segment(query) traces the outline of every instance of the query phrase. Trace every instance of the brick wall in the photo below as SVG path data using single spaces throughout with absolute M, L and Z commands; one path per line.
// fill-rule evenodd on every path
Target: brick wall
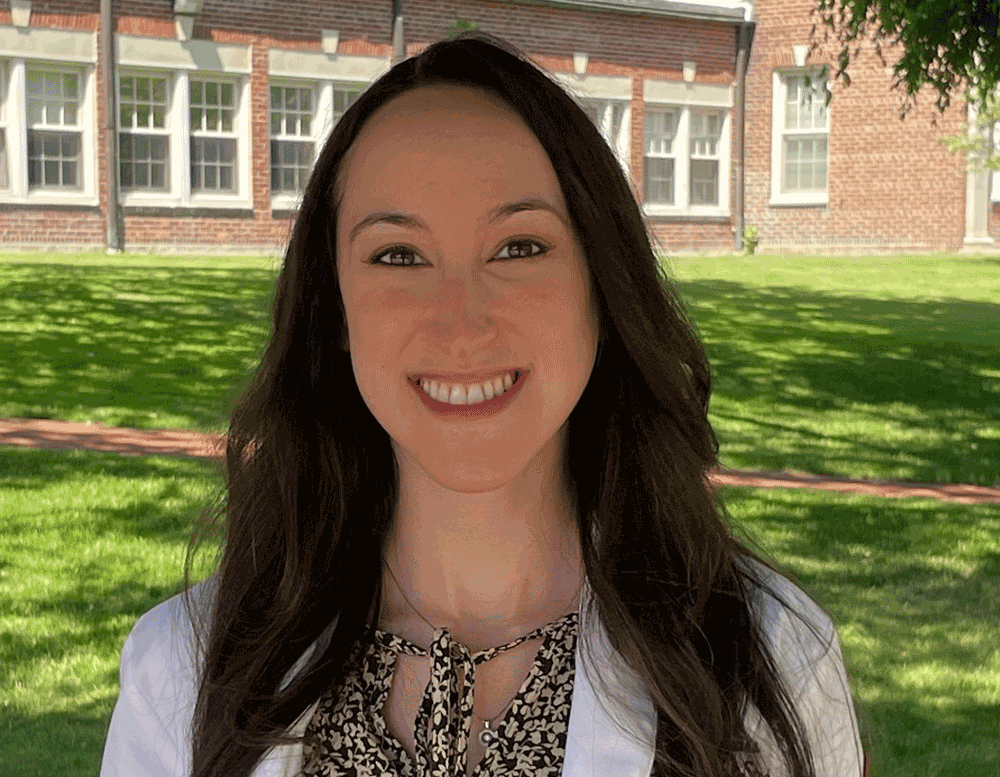
M 288 238 L 290 214 L 270 210 L 269 142 L 267 120 L 268 50 L 271 46 L 319 51 L 321 29 L 339 30 L 339 53 L 391 57 L 392 0 L 374 0 L 362 4 L 316 0 L 296 3 L 294 15 L 283 0 L 207 0 L 194 28 L 194 38 L 251 45 L 251 127 L 253 211 L 249 213 L 128 207 L 124 215 L 125 246 L 159 246 L 166 248 L 196 244 L 256 247 L 274 251 Z M 573 72 L 573 52 L 582 48 L 590 53 L 588 73 L 633 77 L 631 126 L 634 192 L 642 192 L 643 78 L 682 80 L 682 61 L 696 60 L 698 82 L 731 84 L 734 70 L 733 27 L 727 24 L 470 0 L 410 0 L 405 5 L 405 34 L 408 56 L 446 35 L 458 18 L 474 22 L 483 30 L 503 36 L 527 51 L 538 64 L 552 71 Z M 8 206 L 0 215 L 0 239 L 6 242 L 102 246 L 105 232 L 103 207 L 30 210 L 21 206 Z M 116 30 L 123 34 L 175 38 L 171 0 L 115 0 Z M 653 230 L 666 247 L 729 247 L 733 236 L 729 222 L 650 219 Z M 32 27 L 98 29 L 98 1 L 36 0 L 33 7 Z M 100 154 L 100 202 L 106 203 L 104 157 Z M 98 106 L 103 106 L 103 76 L 98 67 Z M 99 128 L 96 140 L 103 151 L 104 136 Z M 103 127 L 104 115 L 99 107 L 98 126 Z
M 891 90 L 891 66 L 898 55 L 890 49 L 886 66 L 877 58 L 873 45 L 865 45 L 848 70 L 853 81 L 847 89 L 839 82 L 831 83 L 828 187 L 829 203 L 823 206 L 769 206 L 771 191 L 772 74 L 776 68 L 793 66 L 793 45 L 810 44 L 812 0 L 761 0 L 757 4 L 758 25 L 747 80 L 747 149 L 746 166 L 747 222 L 760 226 L 761 250 L 852 250 L 961 249 L 965 230 L 965 176 L 957 173 L 957 160 L 938 143 L 939 136 L 961 131 L 965 103 L 957 98 L 942 116 L 934 106 L 934 95 L 928 90 L 919 94 L 916 108 L 901 121 L 899 111 L 901 92 Z M 832 49 L 812 54 L 807 64 L 829 64 L 835 72 L 836 55 Z

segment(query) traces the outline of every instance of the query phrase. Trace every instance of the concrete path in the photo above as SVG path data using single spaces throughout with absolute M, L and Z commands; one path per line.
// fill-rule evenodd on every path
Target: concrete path
M 210 459 L 221 457 L 223 451 L 221 437 L 197 432 L 146 430 L 49 420 L 0 418 L 0 445 L 55 449 L 82 449 L 113 452 L 128 455 L 174 455 Z M 756 472 L 721 469 L 710 475 L 710 482 L 720 486 L 745 486 L 771 488 L 804 488 L 885 497 L 931 498 L 962 503 L 1000 503 L 1000 488 L 961 484 L 935 484 L 831 478 L 807 474 Z

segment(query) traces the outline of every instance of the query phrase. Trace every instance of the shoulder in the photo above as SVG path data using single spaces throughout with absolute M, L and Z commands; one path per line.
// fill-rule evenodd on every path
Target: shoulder
M 208 617 L 214 591 L 214 580 L 209 580 L 156 606 L 139 618 L 126 639 L 121 652 L 119 696 L 111 720 L 102 760 L 101 777 L 124 777 L 140 773 L 157 777 L 173 777 L 185 774 L 189 768 L 190 731 L 200 676 L 200 660 L 195 622 Z
M 752 560 L 745 560 L 751 577 L 758 583 L 751 595 L 751 606 L 764 640 L 792 704 L 802 720 L 815 763 L 817 777 L 861 777 L 864 758 L 853 701 L 836 626 L 830 616 L 800 588 L 778 573 Z M 748 722 L 757 732 L 766 752 L 773 743 L 757 713 L 751 710 Z M 780 770 L 772 771 L 772 777 L 776 777 Z

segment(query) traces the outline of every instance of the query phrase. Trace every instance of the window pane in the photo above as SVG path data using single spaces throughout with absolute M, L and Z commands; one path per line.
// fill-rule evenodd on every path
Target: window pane
M 311 116 L 307 114 L 301 116 L 300 134 L 306 136 L 311 135 Z
M 190 101 L 192 105 L 197 104 L 202 104 L 202 83 L 197 81 L 191 81 L 190 86 Z
M 151 98 L 150 81 L 146 77 L 141 79 L 136 79 L 136 99 L 139 101 L 149 102 Z
M 152 98 L 155 103 L 165 104 L 166 100 L 166 79 L 162 78 L 155 78 L 152 82 Z
M 52 161 L 47 160 L 43 162 L 43 185 L 52 186 L 57 186 L 59 183 L 59 162 L 54 160 Z
M 270 108 L 275 109 L 280 109 L 281 103 L 281 88 L 273 86 L 270 89 Z
M 7 188 L 9 184 L 6 145 L 6 132 L 0 129 L 0 188 Z
M 644 157 L 644 177 L 645 201 L 651 203 L 674 204 L 674 160 Z
M 218 85 L 216 82 L 207 82 L 204 87 L 205 93 L 205 105 L 218 105 L 219 100 Z
M 158 105 L 153 107 L 152 122 L 152 126 L 158 128 L 165 128 L 165 107 L 161 105 Z
M 64 97 L 75 99 L 77 95 L 77 76 L 73 74 L 63 74 L 62 93 Z
M 165 164 L 153 164 L 150 169 L 151 173 L 150 180 L 150 184 L 151 188 L 162 189 L 166 188 L 165 183 Z
M 271 126 L 270 129 L 272 135 L 282 134 L 282 121 L 281 114 L 272 113 L 270 119 Z
M 38 95 L 42 94 L 44 89 L 43 84 L 43 76 L 41 72 L 29 70 L 27 74 L 27 88 L 29 95 Z
M 121 101 L 131 101 L 134 94 L 134 79 L 127 77 L 121 77 L 119 83 L 119 96 Z
M 150 107 L 146 104 L 137 104 L 135 110 L 135 118 L 136 126 L 142 128 L 150 127 Z
M 691 160 L 690 167 L 691 187 L 691 204 L 718 205 L 718 160 Z
M 205 128 L 209 131 L 218 131 L 219 127 L 219 112 L 217 108 L 210 108 L 205 111 Z
M 233 84 L 225 83 L 221 85 L 221 105 L 234 106 L 234 93 Z
M 191 116 L 190 120 L 191 128 L 195 130 L 204 130 L 202 110 L 199 108 L 192 107 L 190 111 Z
M 41 162 L 35 159 L 29 159 L 29 186 L 33 187 L 42 185 Z
M 221 130 L 225 132 L 231 132 L 233 129 L 233 110 L 221 110 Z

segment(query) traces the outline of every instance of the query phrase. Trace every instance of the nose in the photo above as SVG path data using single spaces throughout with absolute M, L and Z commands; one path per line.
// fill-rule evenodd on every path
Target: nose
M 431 301 L 432 311 L 427 328 L 430 341 L 445 354 L 454 359 L 465 359 L 482 350 L 496 337 L 497 329 L 495 322 L 489 314 L 493 304 L 493 296 L 481 277 L 468 269 L 442 275 Z

